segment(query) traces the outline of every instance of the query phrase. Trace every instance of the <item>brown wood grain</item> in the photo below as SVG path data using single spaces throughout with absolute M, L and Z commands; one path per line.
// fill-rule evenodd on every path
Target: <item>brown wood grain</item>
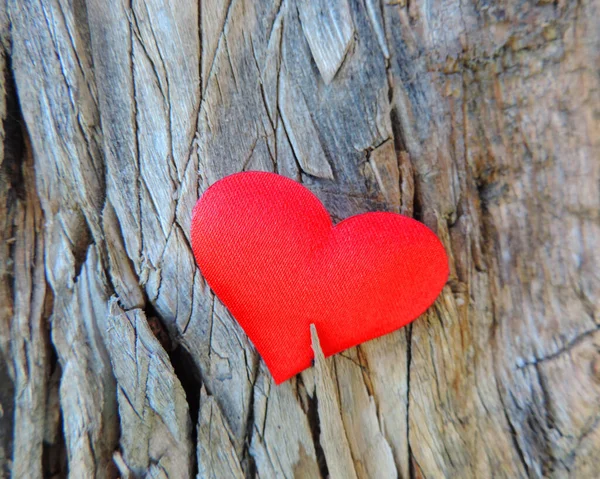
M 247 0 L 8 0 L 0 5 L 0 372 L 0 477 L 264 477 L 436 478 L 441 477 L 600 477 L 600 158 L 600 0 L 563 1 Z M 190 212 L 200 193 L 223 176 L 243 170 L 275 171 L 301 182 L 322 200 L 335 221 L 373 209 L 401 212 L 424 222 L 441 237 L 451 260 L 451 276 L 436 304 L 409 327 L 343 352 L 277 387 L 247 337 L 205 283 L 194 263 L 189 241 Z

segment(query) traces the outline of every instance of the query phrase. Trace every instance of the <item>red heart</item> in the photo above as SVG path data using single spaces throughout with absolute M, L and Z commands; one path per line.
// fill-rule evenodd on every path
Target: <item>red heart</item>
M 434 302 L 448 278 L 448 260 L 442 244 L 431 230 L 416 220 L 389 212 L 368 213 L 351 217 L 334 227 L 324 206 L 310 191 L 298 183 L 276 174 L 261 172 L 245 172 L 229 176 L 213 184 L 197 202 L 193 212 L 191 235 L 195 258 L 208 284 L 248 334 L 278 384 L 310 366 L 313 356 L 309 324 L 315 323 L 324 354 L 328 356 L 400 328 L 418 317 Z

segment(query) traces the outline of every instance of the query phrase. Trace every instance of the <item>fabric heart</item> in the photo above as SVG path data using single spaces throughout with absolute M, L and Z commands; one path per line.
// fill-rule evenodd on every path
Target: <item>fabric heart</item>
M 448 278 L 448 260 L 442 244 L 431 230 L 416 220 L 389 212 L 368 213 L 350 217 L 334 227 L 327 211 L 316 196 L 297 182 L 275 174 L 262 172 L 245 172 L 229 176 L 213 184 L 197 202 L 193 212 L 191 232 L 193 252 L 202 273 L 214 292 L 226 306 L 252 340 L 278 385 L 311 365 L 313 354 L 311 343 L 310 324 L 316 325 L 323 352 L 328 356 L 400 328 L 418 317 L 434 302 Z

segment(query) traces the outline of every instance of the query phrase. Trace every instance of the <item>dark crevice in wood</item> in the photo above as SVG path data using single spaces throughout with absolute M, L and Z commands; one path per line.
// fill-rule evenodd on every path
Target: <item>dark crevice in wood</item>
M 173 341 L 171 339 L 166 328 L 159 318 L 155 316 L 147 316 L 147 321 L 150 328 L 153 334 L 158 340 L 163 348 L 168 352 L 172 352 L 174 349 Z
M 422 195 L 421 188 L 421 184 L 418 178 L 415 178 L 414 187 L 413 213 L 413 218 L 419 221 L 423 222 L 424 218 L 424 208 Z
M 7 263 L 1 266 L 0 272 L 6 275 L 6 283 L 10 292 L 10 298 L 15 298 L 14 250 L 15 218 L 15 208 L 17 201 L 25 201 L 26 195 L 23 173 L 25 146 L 25 139 L 24 134 L 25 126 L 21 114 L 15 81 L 11 66 L 11 58 L 6 51 L 6 65 L 4 83 L 6 107 L 6 115 L 3 121 L 4 137 L 2 146 L 4 155 L 0 168 L 0 189 L 6 191 L 6 203 L 3 207 L 7 213 L 5 218 L 0 218 L 0 221 L 4 221 L 5 237 L 9 239 Z M 7 351 L 7 357 L 11 354 Z
M 5 137 L 2 145 L 4 154 L 0 172 L 0 180 L 10 185 L 13 193 L 18 199 L 25 200 L 25 185 L 22 170 L 22 166 L 25 149 L 25 140 L 24 133 L 25 125 L 21 113 L 14 75 L 12 69 L 11 58 L 5 51 L 7 65 L 6 66 L 4 82 L 6 94 L 6 116 L 3 121 L 3 125 Z
M 0 54 L 5 56 L 6 61 L 3 81 L 0 82 L 4 89 L 5 115 L 3 122 L 4 137 L 2 146 L 3 150 L 2 162 L 0 166 L 0 192 L 5 202 L 1 207 L 5 215 L 0 218 L 6 240 L 5 256 L 0 265 L 0 279 L 6 283 L 9 302 L 0 306 L 6 311 L 0 316 L 8 321 L 0 326 L 7 329 L 8 339 L 11 335 L 10 331 L 14 318 L 13 302 L 17 293 L 15 285 L 15 237 L 17 230 L 24 225 L 15 224 L 16 205 L 28 201 L 23 169 L 29 166 L 25 164 L 25 127 L 20 108 L 12 66 L 11 55 L 5 50 Z M 14 368 L 9 367 L 9 362 L 15 363 L 10 342 L 5 350 L 0 350 L 0 370 L 0 477 L 10 477 L 12 468 L 14 431 L 18 426 L 15 422 L 15 406 L 17 402 L 14 378 Z
M 318 410 L 318 396 L 315 391 L 312 397 L 308 395 L 308 409 L 306 413 L 314 444 L 317 463 L 322 478 L 326 478 L 329 477 L 329 472 L 323 448 L 320 441 L 321 432 Z
M 0 477 L 10 477 L 10 459 L 12 458 L 13 432 L 14 425 L 13 421 L 14 415 L 14 385 L 9 373 L 6 362 L 0 359 L 0 383 L 2 386 L 0 389 L 0 405 L 2 409 L 2 415 L 0 415 Z
M 175 373 L 181 384 L 184 390 L 188 406 L 191 423 L 191 441 L 193 445 L 197 444 L 197 429 L 200 401 L 201 379 L 200 373 L 191 354 L 182 346 L 178 346 L 168 354 Z M 192 477 L 196 476 L 198 472 L 198 466 L 196 453 L 192 454 Z
M 58 408 L 59 414 L 56 437 L 53 442 L 47 442 L 50 438 L 46 437 L 43 444 L 42 459 L 42 467 L 45 477 L 66 477 L 68 474 L 68 466 L 66 442 L 63 425 L 63 413 L 62 408 Z M 50 344 L 48 358 L 48 362 L 50 363 L 49 372 L 50 383 L 56 382 L 59 386 L 62 375 L 62 368 L 58 360 L 57 352 L 53 343 L 49 341 Z M 46 403 L 47 409 L 47 413 L 50 413 L 50 395 L 53 391 L 51 385 L 47 389 L 47 399 Z M 48 415 L 47 420 L 51 417 Z
M 394 139 L 394 145 L 397 152 L 403 151 L 407 151 L 405 136 L 402 128 L 401 123 L 400 117 L 396 107 L 392 106 L 390 113 L 390 117 Z M 393 85 L 391 81 L 390 81 L 388 93 L 388 97 L 393 100 Z
M 200 405 L 200 394 L 202 383 L 202 376 L 191 353 L 178 343 L 177 339 L 170 336 L 164 322 L 155 307 L 148 301 L 145 306 L 144 310 L 150 329 L 168 355 L 176 377 L 178 378 L 185 393 L 191 424 L 191 444 L 197 444 L 197 428 Z M 196 453 L 192 454 L 192 473 L 191 477 L 195 477 L 198 472 L 198 466 Z
M 80 211 L 82 220 L 79 223 L 79 227 L 77 231 L 77 236 L 73 238 L 68 237 L 71 244 L 71 251 L 73 255 L 74 263 L 74 278 L 79 278 L 83 265 L 87 258 L 90 245 L 93 243 L 93 237 L 86 217 L 83 211 Z M 66 229 L 64 229 L 65 234 L 68 236 Z
M 172 336 L 169 329 L 153 304 L 147 300 L 145 290 L 144 292 L 144 298 L 146 302 L 143 309 L 149 326 L 152 332 L 163 348 L 170 355 L 179 346 L 179 342 L 177 338 Z M 199 387 L 198 389 L 198 395 L 199 393 Z
M 44 443 L 42 457 L 42 465 L 44 473 L 44 477 L 48 477 L 52 478 L 57 477 L 68 477 L 69 472 L 68 463 L 67 451 L 63 425 L 64 420 L 62 408 L 61 407 L 59 418 L 59 434 L 56 443 L 52 444 Z
M 255 429 L 254 423 L 255 421 L 255 399 L 256 393 L 255 389 L 258 376 L 259 363 L 257 360 L 254 373 L 254 382 L 250 394 L 250 398 L 248 408 L 248 415 L 246 423 L 246 429 L 244 435 L 245 441 L 242 455 L 241 466 L 247 479 L 252 479 L 257 477 L 257 467 L 254 458 L 250 453 L 250 449 L 252 442 Z M 265 411 L 265 421 L 266 419 L 266 409 Z
M 412 331 L 413 325 L 409 324 L 406 331 L 407 343 L 407 367 L 406 371 L 407 393 L 406 400 L 407 404 L 406 409 L 406 441 L 408 453 L 409 475 L 409 479 L 415 479 L 415 468 L 413 462 L 413 455 L 410 440 L 410 377 L 412 358 Z
M 496 171 L 490 174 L 488 169 L 485 175 L 476 179 L 477 191 L 483 208 L 485 209 L 489 203 L 497 203 L 500 198 L 508 192 L 508 184 L 500 180 Z
M 513 423 L 509 415 L 507 407 L 504 402 L 504 398 L 501 393 L 499 390 L 499 397 L 503 407 L 503 411 L 507 425 L 508 425 L 510 433 L 510 437 L 512 441 L 514 449 L 517 453 L 521 464 L 527 477 L 532 477 L 530 471 L 527 459 L 523 450 L 519 442 L 519 436 Z

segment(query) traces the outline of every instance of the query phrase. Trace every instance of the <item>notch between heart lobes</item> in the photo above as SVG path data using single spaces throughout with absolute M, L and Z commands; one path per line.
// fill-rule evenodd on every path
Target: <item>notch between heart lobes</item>
M 434 233 L 423 224 L 411 218 L 388 212 L 367 213 L 351 217 L 334 226 L 326 209 L 317 197 L 301 184 L 277 174 L 262 172 L 245 172 L 231 175 L 213 184 L 198 201 L 193 211 L 191 233 L 193 251 L 198 265 L 208 284 L 248 335 L 278 384 L 310 366 L 313 358 L 309 324 L 315 323 L 324 354 L 328 356 L 400 328 L 418 317 L 436 300 L 448 278 L 448 259 L 443 246 Z

